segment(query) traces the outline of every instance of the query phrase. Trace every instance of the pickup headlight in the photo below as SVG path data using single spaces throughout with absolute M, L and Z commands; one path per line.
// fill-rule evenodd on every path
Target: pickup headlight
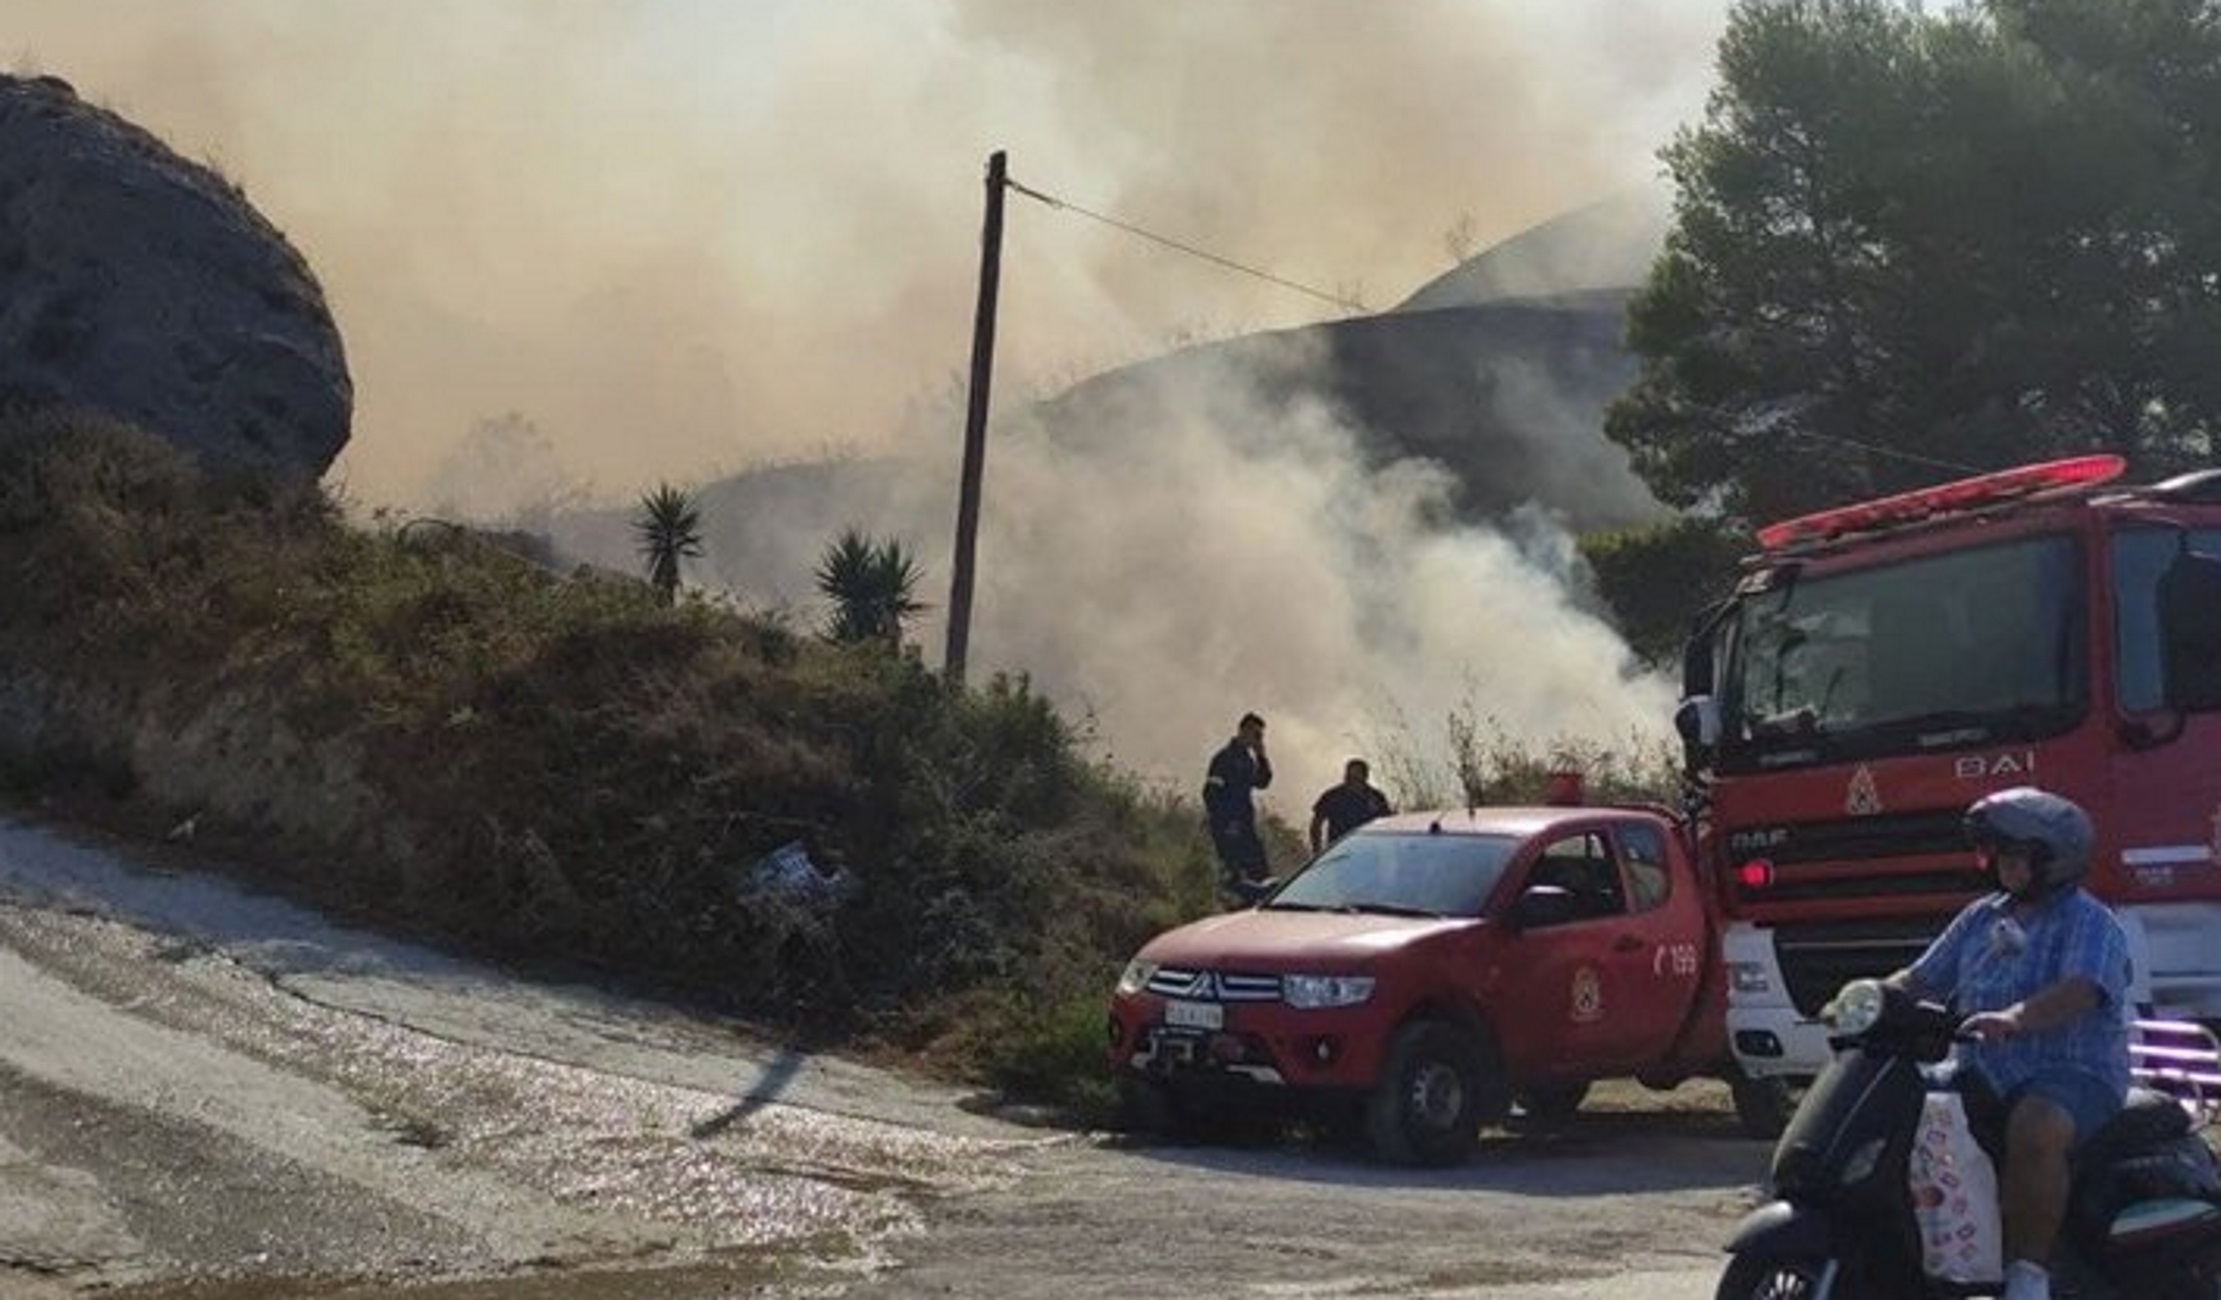
M 1736 994 L 1762 994 L 1772 992 L 1772 984 L 1764 963 L 1735 961 L 1727 963 L 1730 991 Z
M 1117 994 L 1130 996 L 1143 990 L 1159 968 L 1157 963 L 1136 958 L 1126 965 L 1119 978 L 1116 988 Z
M 1299 975 L 1284 975 L 1282 983 L 1283 1000 L 1290 1006 L 1303 1009 L 1339 1007 L 1361 1004 L 1370 998 L 1375 986 L 1375 978 L 1370 976 L 1322 975 Z

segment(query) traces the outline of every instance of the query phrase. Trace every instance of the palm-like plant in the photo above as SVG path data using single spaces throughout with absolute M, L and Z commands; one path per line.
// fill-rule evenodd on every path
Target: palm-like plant
M 825 552 L 815 572 L 817 587 L 834 605 L 827 636 L 840 644 L 880 640 L 899 647 L 905 621 L 929 607 L 914 597 L 923 574 L 912 555 L 899 540 L 875 541 L 851 526 Z
M 674 604 L 681 577 L 681 560 L 703 555 L 700 510 L 691 495 L 665 482 L 640 498 L 640 511 L 631 524 L 647 568 L 650 583 L 664 604 Z

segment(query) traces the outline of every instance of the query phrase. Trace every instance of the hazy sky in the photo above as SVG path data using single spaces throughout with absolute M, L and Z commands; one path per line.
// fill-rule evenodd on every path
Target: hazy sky
M 1480 247 L 1657 173 L 1656 148 L 1700 109 L 1727 0 L 351 0 L 0 0 L 0 57 L 13 71 L 50 73 L 223 171 L 298 245 L 325 284 L 357 382 L 355 435 L 333 476 L 359 504 L 417 504 L 474 424 L 517 411 L 543 435 L 560 474 L 621 502 L 663 478 L 692 483 L 755 464 L 897 449 L 934 461 L 960 436 L 959 384 L 970 352 L 985 156 L 1008 149 L 1014 179 L 1182 240 L 1384 309 L 1451 266 L 1454 227 Z M 1062 463 L 1039 448 L 991 462 L 991 482 L 1030 490 L 990 500 L 974 664 L 1023 668 L 1100 711 L 1114 749 L 1183 778 L 1247 706 L 1281 717 L 1299 807 L 1385 712 L 1434 718 L 1468 684 L 1521 731 L 1619 732 L 1636 719 L 1663 723 L 1660 685 L 1621 681 L 1615 640 L 1564 603 L 1551 548 L 1433 527 L 1425 467 L 1367 480 L 1327 414 L 1242 478 L 1274 489 L 1232 510 L 1205 489 L 1256 449 L 1239 431 L 1204 429 L 1150 469 L 1100 454 Z M 1005 414 L 1095 371 L 1162 352 L 1176 340 L 1296 325 L 1346 313 L 1014 196 L 1008 210 L 995 404 Z M 1085 626 L 1038 596 L 1086 577 Z M 1138 514 L 1095 511 L 1109 483 Z
M 408 501 L 475 421 L 515 410 L 535 421 L 573 473 L 624 499 L 659 477 L 698 478 L 760 461 L 883 446 L 968 363 L 985 156 L 1003 147 L 1019 181 L 1280 274 L 1384 308 L 1452 265 L 1445 235 L 1463 220 L 1483 245 L 1654 171 L 1656 145 L 1700 104 L 1725 0 L 841 0 L 0 0 L 0 54 L 14 70 L 50 72 L 226 172 L 302 249 L 325 283 L 357 376 L 357 428 L 343 468 L 351 492 L 368 501 Z M 1006 239 L 998 400 L 1016 400 L 1197 333 L 1216 335 L 1321 319 L 1338 308 L 1168 252 L 1073 215 L 1014 198 Z

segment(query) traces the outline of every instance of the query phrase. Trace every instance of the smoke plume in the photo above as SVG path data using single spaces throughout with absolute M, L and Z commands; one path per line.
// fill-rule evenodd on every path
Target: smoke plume
M 1699 106 L 1726 0 L 1220 0 L 1208 5 L 1038 0 L 545 4 L 517 0 L 0 0 L 12 70 L 56 75 L 236 180 L 316 267 L 345 336 L 357 389 L 356 431 L 334 477 L 354 501 L 429 510 L 493 440 L 539 458 L 521 481 L 623 503 L 661 479 L 693 484 L 748 467 L 861 454 L 945 475 L 961 428 L 946 397 L 969 356 L 985 155 L 1005 148 L 1021 182 L 1374 307 L 1400 301 L 1463 253 L 1654 175 L 1656 147 Z M 1468 685 L 1513 726 L 1598 733 L 1662 714 L 1654 690 L 1627 686 L 1609 633 L 1572 609 L 1539 548 L 1429 522 L 1438 486 L 1419 465 L 1377 475 L 1360 468 L 1332 411 L 1257 439 L 1238 391 L 1197 405 L 1213 415 L 1153 442 L 1153 461 L 1043 439 L 1000 442 L 993 456 L 973 663 L 1027 669 L 1066 700 L 1092 702 L 1117 753 L 1185 777 L 1245 707 L 1271 714 L 1290 793 L 1304 804 L 1392 694 L 1413 719 L 1431 719 Z M 1191 339 L 1308 323 L 1344 311 L 1013 195 L 1006 234 L 996 410 L 1007 415 L 1081 377 Z M 870 517 L 871 501 L 834 500 L 793 545 L 809 552 L 847 522 L 913 539 L 945 561 L 948 515 Z M 928 483 L 894 495 L 941 506 L 946 492 Z

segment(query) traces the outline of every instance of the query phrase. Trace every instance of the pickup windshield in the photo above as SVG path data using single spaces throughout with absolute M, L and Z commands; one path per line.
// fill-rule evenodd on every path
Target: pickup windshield
M 1723 723 L 1722 768 L 1774 768 L 1814 762 L 1944 750 L 2055 734 L 2080 718 L 2088 694 L 2083 568 L 2075 540 L 2064 535 L 2032 537 L 1870 568 L 1812 577 L 1783 569 L 1768 589 L 1743 595 L 1730 630 L 1722 681 Z
M 1478 917 L 1521 841 L 1509 835 L 1359 832 L 1337 841 L 1264 904 L 1266 910 L 1316 910 L 1447 917 Z

